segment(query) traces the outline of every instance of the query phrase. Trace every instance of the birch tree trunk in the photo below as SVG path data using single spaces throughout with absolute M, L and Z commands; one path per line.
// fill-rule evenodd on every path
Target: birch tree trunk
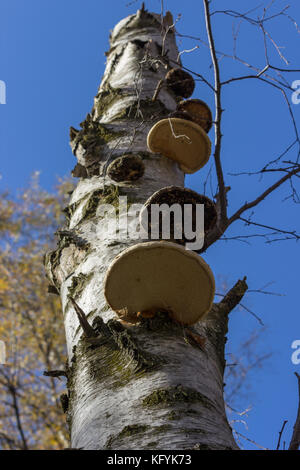
M 71 128 L 71 145 L 78 161 L 74 174 L 81 177 L 65 211 L 68 221 L 68 228 L 59 232 L 58 249 L 46 255 L 45 264 L 48 277 L 61 295 L 68 352 L 68 394 L 63 400 L 71 435 L 72 448 L 98 449 L 237 449 L 225 412 L 223 396 L 224 347 L 229 313 L 239 301 L 247 288 L 245 281 L 238 281 L 221 303 L 214 305 L 205 322 L 198 322 L 193 329 L 207 340 L 204 348 L 200 348 L 198 344 L 187 339 L 186 330 L 162 315 L 125 327 L 106 303 L 103 292 L 103 280 L 108 267 L 117 254 L 129 246 L 142 241 L 119 236 L 117 240 L 110 237 L 105 224 L 110 215 L 101 213 L 101 205 L 108 202 L 115 205 L 118 195 L 127 196 L 130 203 L 142 203 L 157 190 L 170 185 L 184 186 L 184 175 L 176 163 L 162 156 L 148 152 L 146 142 L 148 132 L 154 123 L 176 109 L 176 98 L 169 89 L 163 87 L 155 101 L 151 99 L 159 81 L 176 63 L 178 56 L 171 13 L 167 13 L 164 19 L 143 9 L 116 24 L 111 36 L 106 69 L 92 111 L 81 125 L 81 132 Z M 115 182 L 106 173 L 108 164 L 123 153 L 142 156 L 145 169 L 143 177 L 133 183 Z M 86 314 L 98 335 L 97 339 L 89 339 L 84 336 L 69 295 L 71 295 Z

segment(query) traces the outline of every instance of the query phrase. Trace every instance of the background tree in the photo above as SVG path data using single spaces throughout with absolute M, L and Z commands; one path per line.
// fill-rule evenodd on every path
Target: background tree
M 61 309 L 58 296 L 47 294 L 48 281 L 45 279 L 42 260 L 46 249 L 53 247 L 53 232 L 62 221 L 61 206 L 66 199 L 65 192 L 70 189 L 69 183 L 61 183 L 56 195 L 43 191 L 38 184 L 37 174 L 28 188 L 22 191 L 18 198 L 11 198 L 9 194 L 2 198 L 0 208 L 1 233 L 0 268 L 0 339 L 6 343 L 7 363 L 0 366 L 0 382 L 1 386 L 0 401 L 0 448 L 5 449 L 50 449 L 63 448 L 68 445 L 68 436 L 59 399 L 63 383 L 52 377 L 43 377 L 43 370 L 65 369 L 65 343 L 61 317 Z

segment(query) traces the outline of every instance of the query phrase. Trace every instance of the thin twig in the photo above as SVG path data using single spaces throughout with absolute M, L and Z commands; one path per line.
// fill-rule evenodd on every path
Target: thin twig
M 220 210 L 221 224 L 225 226 L 227 219 L 227 202 L 224 179 L 221 161 L 221 142 L 222 138 L 221 123 L 223 111 L 221 101 L 221 88 L 222 88 L 220 76 L 220 72 L 212 29 L 210 13 L 210 4 L 209 0 L 203 0 L 204 6 L 206 26 L 210 50 L 214 71 L 214 78 L 215 82 L 214 86 L 215 90 L 215 103 L 216 107 L 215 128 L 215 146 L 214 157 L 218 182 L 220 201 Z
M 240 303 L 239 305 L 245 310 L 253 316 L 261 325 L 262 326 L 264 326 L 264 324 L 260 317 L 256 314 L 243 304 Z
M 160 79 L 158 82 L 152 98 L 152 102 L 156 101 L 157 98 L 164 83 L 164 79 Z
M 258 444 L 258 443 L 251 439 L 245 436 L 239 432 L 235 430 L 232 431 L 237 434 L 239 436 L 251 443 L 255 445 L 257 447 L 263 450 L 269 450 L 269 449 L 262 446 Z
M 280 445 L 282 434 L 284 430 L 285 426 L 286 425 L 288 421 L 286 420 L 284 420 L 281 430 L 279 432 L 278 442 L 277 445 L 276 450 L 279 450 L 280 449 Z
M 263 192 L 262 194 L 252 201 L 248 203 L 246 203 L 237 210 L 230 218 L 228 222 L 228 226 L 229 225 L 236 220 L 240 218 L 241 214 L 253 207 L 257 206 L 263 200 L 276 189 L 293 176 L 300 172 L 300 165 L 295 168 L 295 169 L 291 171 L 281 178 L 275 183 Z
M 200 47 L 197 44 L 196 46 L 190 49 L 186 49 L 178 53 L 177 60 L 178 64 L 179 62 L 179 60 L 182 54 L 184 53 L 188 53 L 192 52 Z
M 299 398 L 298 411 L 295 423 L 293 430 L 293 433 L 291 441 L 289 446 L 289 450 L 298 450 L 298 449 L 300 445 L 300 375 L 296 372 L 295 372 L 298 382 L 298 390 Z
M 281 233 L 291 235 L 297 240 L 299 240 L 300 239 L 300 235 L 297 234 L 296 231 L 288 231 L 263 224 L 251 221 L 251 220 L 240 217 L 239 220 L 244 221 L 246 225 L 252 225 L 271 230 Z

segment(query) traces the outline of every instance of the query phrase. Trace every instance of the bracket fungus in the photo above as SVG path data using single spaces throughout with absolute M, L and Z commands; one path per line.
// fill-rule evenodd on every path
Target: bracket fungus
M 166 73 L 165 81 L 168 87 L 172 90 L 175 95 L 185 98 L 189 98 L 193 93 L 195 87 L 195 83 L 193 77 L 187 72 L 180 68 L 173 68 Z
M 195 240 L 186 238 L 184 231 L 184 227 L 189 223 L 189 229 L 194 232 L 198 230 L 197 221 L 196 205 L 200 204 L 204 204 L 204 237 L 214 227 L 217 221 L 217 213 L 215 205 L 213 201 L 204 195 L 202 195 L 190 189 L 177 186 L 168 186 L 157 191 L 146 201 L 140 213 L 140 224 L 150 238 L 151 232 L 157 234 L 159 239 L 164 239 L 163 231 L 168 223 L 170 238 L 175 242 L 183 245 L 188 242 L 192 242 Z M 164 204 L 169 207 L 164 219 L 163 211 L 160 218 L 152 213 L 152 206 L 156 205 L 160 206 Z M 177 203 L 181 208 L 181 212 L 180 216 L 176 218 L 170 207 Z M 177 228 L 182 234 L 182 238 L 174 238 Z M 185 211 L 185 205 L 191 205 L 191 214 Z M 191 221 L 187 220 L 187 217 L 191 217 Z
M 213 274 L 209 266 L 201 257 L 177 244 L 163 241 L 156 242 L 146 242 L 135 245 L 121 252 L 114 260 L 108 269 L 104 283 L 104 292 L 106 300 L 112 309 L 121 317 L 125 312 L 129 315 L 135 315 L 139 312 L 152 311 L 167 311 L 172 319 L 182 324 L 191 325 L 202 319 L 208 313 L 212 306 L 215 290 L 215 283 Z
M 185 111 L 180 111 L 176 109 L 175 111 L 171 112 L 168 116 L 168 118 L 177 118 L 184 119 L 189 121 L 193 121 L 193 119 L 191 115 L 187 112 Z
M 199 125 L 194 122 L 179 118 L 168 118 L 161 120 L 154 125 L 148 133 L 147 141 L 148 149 L 154 153 L 159 153 L 177 162 L 184 173 L 194 173 L 204 166 L 207 162 L 211 153 L 211 142 L 206 133 Z
M 142 177 L 144 173 L 144 164 L 142 158 L 138 155 L 129 154 L 125 154 L 112 161 L 107 169 L 107 173 L 110 178 L 117 182 L 130 182 L 135 181 Z
M 177 107 L 177 112 L 186 112 L 191 120 L 200 126 L 204 129 L 207 134 L 212 126 L 213 119 L 211 110 L 205 102 L 201 100 L 197 99 L 190 99 L 188 100 L 184 100 L 179 103 Z

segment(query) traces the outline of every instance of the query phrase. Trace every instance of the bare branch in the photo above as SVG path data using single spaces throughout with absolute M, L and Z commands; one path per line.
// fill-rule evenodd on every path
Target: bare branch
M 244 439 L 253 444 L 257 447 L 262 450 L 269 450 L 269 449 L 262 446 L 258 444 L 258 443 L 251 439 L 245 436 L 239 432 L 235 430 L 233 430 L 233 432 Z
M 234 309 L 240 302 L 248 288 L 246 281 L 246 277 L 245 276 L 242 280 L 238 280 L 236 284 L 232 287 L 218 304 L 218 306 L 228 312 L 228 313 Z
M 178 64 L 179 63 L 180 58 L 182 54 L 187 53 L 193 52 L 195 50 L 199 48 L 199 47 L 197 44 L 196 46 L 190 49 L 186 49 L 178 53 L 177 60 Z
M 246 203 L 231 216 L 228 222 L 228 226 L 236 220 L 240 218 L 241 214 L 253 207 L 257 206 L 263 200 L 276 189 L 280 186 L 286 181 L 290 179 L 293 175 L 295 175 L 300 172 L 300 165 L 296 165 L 298 166 L 293 170 L 289 172 L 275 183 L 267 189 L 259 196 L 254 200 L 248 203 Z
M 22 449 L 22 446 L 9 436 L 1 431 L 0 432 L 0 442 L 3 441 L 9 446 L 10 450 Z
M 66 377 L 67 375 L 65 370 L 45 370 L 43 373 L 44 376 L 51 377 L 55 378 Z
M 251 24 L 255 26 L 259 26 L 259 25 L 262 21 L 264 23 L 269 21 L 280 16 L 284 15 L 285 13 L 290 7 L 291 6 L 287 5 L 279 12 L 268 17 L 261 18 L 255 19 L 248 16 L 247 15 L 261 7 L 259 6 L 245 13 L 241 13 L 233 10 L 217 10 L 211 13 L 211 16 L 218 14 L 222 14 L 230 16 L 236 18 L 242 18 Z
M 300 239 L 300 235 L 297 234 L 296 231 L 288 231 L 281 229 L 280 229 L 263 224 L 251 221 L 251 220 L 240 217 L 239 220 L 244 221 L 246 225 L 254 225 L 262 228 L 266 228 L 273 231 L 281 233 L 290 235 L 297 240 L 299 240 Z
M 256 314 L 243 304 L 240 303 L 240 306 L 254 317 L 261 325 L 262 326 L 264 326 L 264 324 L 260 317 Z
M 270 65 L 269 64 L 269 68 L 270 68 L 277 71 L 285 72 L 290 73 L 290 72 L 295 73 L 296 73 L 300 72 L 300 69 L 290 69 L 280 68 Z
M 12 397 L 12 402 L 13 400 L 12 406 L 14 410 L 17 426 L 17 428 L 19 432 L 23 447 L 21 448 L 24 450 L 28 450 L 28 446 L 23 427 L 21 419 L 20 409 L 17 395 L 15 386 L 11 383 L 9 387 L 9 391 Z
M 274 292 L 265 291 L 261 289 L 252 289 L 247 291 L 249 292 L 247 293 L 258 293 L 266 295 L 280 296 L 281 297 L 286 295 L 284 294 L 282 294 Z
M 209 0 L 203 0 L 204 6 L 206 26 L 210 50 L 214 71 L 214 78 L 215 82 L 214 89 L 216 110 L 215 123 L 215 146 L 214 157 L 218 182 L 220 202 L 220 219 L 221 225 L 225 225 L 227 220 L 227 202 L 224 179 L 221 161 L 221 142 L 222 138 L 221 123 L 222 115 L 223 111 L 221 103 L 221 86 L 220 72 L 212 29 L 211 22 Z

